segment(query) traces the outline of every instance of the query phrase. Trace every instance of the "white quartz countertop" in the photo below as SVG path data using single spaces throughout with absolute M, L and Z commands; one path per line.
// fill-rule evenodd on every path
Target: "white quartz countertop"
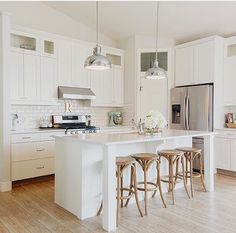
M 21 129 L 13 131 L 14 130 L 10 131 L 11 136 L 12 135 L 17 134 L 21 134 L 38 133 L 48 133 L 61 132 L 65 132 L 65 129 L 49 128 L 43 129 L 37 128 L 33 128 L 35 129 Z M 106 131 L 109 132 L 125 131 L 129 131 L 132 130 L 132 126 L 103 126 L 105 127 L 100 127 L 100 130 L 106 132 Z
M 214 132 L 203 131 L 181 130 L 177 130 L 165 129 L 163 132 L 158 135 L 153 136 L 141 135 L 134 131 L 132 132 L 124 133 L 108 134 L 110 133 L 91 134 L 87 134 L 68 136 L 53 136 L 57 139 L 66 140 L 74 140 L 82 142 L 90 143 L 103 144 L 107 145 L 110 144 L 124 144 L 133 143 L 144 142 L 157 141 L 169 139 L 173 139 L 183 137 L 194 137 L 211 135 L 218 134 Z

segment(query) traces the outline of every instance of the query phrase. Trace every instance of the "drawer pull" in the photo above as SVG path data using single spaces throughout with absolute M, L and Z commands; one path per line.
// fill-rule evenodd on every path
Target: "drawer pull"
M 46 167 L 42 166 L 40 167 L 36 167 L 36 169 L 41 170 L 39 169 L 44 169 Z
M 40 152 L 45 151 L 45 149 L 38 149 L 35 151 Z
M 30 139 L 32 137 L 27 136 L 29 137 L 22 137 L 22 139 Z

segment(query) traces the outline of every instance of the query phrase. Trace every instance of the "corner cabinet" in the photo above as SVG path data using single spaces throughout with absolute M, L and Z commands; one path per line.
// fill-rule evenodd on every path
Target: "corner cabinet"
M 196 84 L 213 83 L 215 80 L 215 72 L 216 72 L 215 68 L 219 63 L 222 57 L 218 56 L 223 48 L 222 37 L 214 36 L 176 46 L 175 51 L 175 86 L 195 85 Z

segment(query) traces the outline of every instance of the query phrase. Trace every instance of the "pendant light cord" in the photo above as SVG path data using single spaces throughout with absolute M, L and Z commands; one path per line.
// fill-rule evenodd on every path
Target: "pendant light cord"
M 157 57 L 158 43 L 158 33 L 159 19 L 159 0 L 157 0 L 156 13 L 156 60 L 157 62 Z
M 96 2 L 96 43 L 98 46 L 98 0 Z

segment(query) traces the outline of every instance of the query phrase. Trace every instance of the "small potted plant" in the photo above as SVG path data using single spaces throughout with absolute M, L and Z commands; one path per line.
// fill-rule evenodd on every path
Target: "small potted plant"
M 152 110 L 153 111 L 148 112 L 147 116 L 146 114 L 145 125 L 145 134 L 150 135 L 154 135 L 158 134 L 167 126 L 167 122 L 165 118 L 162 114 L 161 112 Z

